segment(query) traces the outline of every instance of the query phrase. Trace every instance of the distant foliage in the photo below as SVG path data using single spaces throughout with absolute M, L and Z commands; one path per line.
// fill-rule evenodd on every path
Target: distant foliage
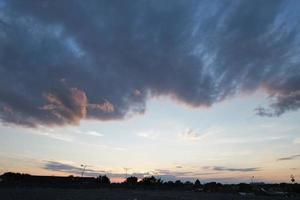
M 109 178 L 105 175 L 103 176 L 100 175 L 100 177 L 99 175 L 97 179 L 100 184 L 104 184 L 107 185 L 111 183 Z
M 201 187 L 202 186 L 200 181 L 197 179 L 194 184 L 196 187 Z
M 184 186 L 183 185 L 183 184 L 180 180 L 176 180 L 175 182 L 175 186 L 178 187 Z
M 132 176 L 127 178 L 123 183 L 111 183 L 110 179 L 105 175 L 96 177 L 83 177 L 69 176 L 65 177 L 59 176 L 37 176 L 26 174 L 8 172 L 0 176 L 0 187 L 16 187 L 21 188 L 26 187 L 55 188 L 102 188 L 100 187 L 113 188 L 149 189 L 170 190 L 179 190 L 201 192 L 231 192 L 229 193 L 246 192 L 253 193 L 259 195 L 274 195 L 272 192 L 277 191 L 288 194 L 300 193 L 300 184 L 293 182 L 289 184 L 287 183 L 273 184 L 255 183 L 249 184 L 245 183 L 235 184 L 223 184 L 215 182 L 211 182 L 203 184 L 198 180 L 193 183 L 188 181 L 184 182 L 180 180 L 172 181 L 163 181 L 162 179 L 151 176 L 142 178 L 139 182 L 137 177 Z
M 290 178 L 291 178 L 291 182 L 294 183 L 295 181 L 294 175 L 291 175 Z
M 144 177 L 140 182 L 141 185 L 156 185 L 157 183 L 157 179 L 153 176 L 149 176 L 151 177 Z
M 136 185 L 138 182 L 138 178 L 133 176 L 129 177 L 125 180 L 126 185 L 127 184 L 132 185 Z

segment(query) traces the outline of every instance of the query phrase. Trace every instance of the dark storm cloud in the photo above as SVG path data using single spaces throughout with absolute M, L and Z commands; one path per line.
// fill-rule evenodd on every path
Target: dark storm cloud
M 294 155 L 287 157 L 278 158 L 277 161 L 284 161 L 291 160 L 295 159 L 300 158 L 300 154 L 298 155 Z
M 263 116 L 278 116 L 287 111 L 297 110 L 300 105 L 299 25 L 300 17 L 297 11 L 298 1 L 202 1 L 115 1 L 103 1 L 30 0 L 26 1 L 10 0 L 1 0 L 0 5 L 0 118 L 5 123 L 21 124 L 27 126 L 77 124 L 84 118 L 88 119 L 92 118 L 102 120 L 121 119 L 129 115 L 145 112 L 146 99 L 152 96 L 165 95 L 195 107 L 210 106 L 231 96 L 243 93 L 251 93 L 260 88 L 270 96 L 270 108 L 256 108 L 257 114 Z

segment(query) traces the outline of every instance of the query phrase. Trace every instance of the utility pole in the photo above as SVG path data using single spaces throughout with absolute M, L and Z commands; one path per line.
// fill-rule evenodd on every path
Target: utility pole
M 132 169 L 130 168 L 125 168 L 124 166 L 125 174 L 125 179 L 127 179 L 127 174 L 128 170 Z
M 83 165 L 82 163 L 81 167 L 84 168 L 82 170 L 81 177 L 83 177 L 85 170 L 87 166 L 88 165 Z

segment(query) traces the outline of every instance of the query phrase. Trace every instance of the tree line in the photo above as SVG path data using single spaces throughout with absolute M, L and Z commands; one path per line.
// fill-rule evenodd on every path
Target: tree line
M 300 193 L 300 184 L 294 183 L 266 184 L 262 183 L 250 184 L 245 183 L 233 184 L 223 184 L 215 182 L 204 183 L 202 184 L 198 179 L 194 182 L 187 181 L 183 183 L 181 180 L 171 181 L 165 181 L 160 178 L 153 176 L 144 177 L 140 179 L 134 176 L 127 177 L 123 182 L 117 183 L 112 183 L 108 176 L 104 175 L 101 175 L 97 177 L 82 177 L 70 176 L 66 177 L 52 176 L 35 176 L 27 174 L 15 173 L 9 172 L 0 176 L 0 187 L 36 187 L 69 188 L 116 188 L 139 189 L 180 190 L 184 190 L 202 192 L 231 192 L 229 193 L 242 192 L 265 193 L 266 190 L 287 192 L 292 193 Z

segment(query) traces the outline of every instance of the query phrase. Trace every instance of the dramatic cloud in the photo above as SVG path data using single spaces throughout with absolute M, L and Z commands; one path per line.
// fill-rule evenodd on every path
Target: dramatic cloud
M 291 160 L 295 159 L 300 158 L 300 154 L 298 155 L 294 155 L 287 157 L 283 157 L 276 160 L 278 161 L 284 161 Z
M 146 100 L 153 96 L 165 95 L 194 107 L 210 106 L 231 96 L 243 93 L 251 93 L 260 88 L 270 96 L 270 108 L 257 108 L 257 114 L 263 116 L 279 116 L 285 112 L 300 109 L 300 90 L 299 29 L 300 15 L 298 11 L 300 1 L 270 1 L 250 0 L 225 2 L 216 0 L 210 1 L 203 0 L 177 1 L 170 0 L 162 1 L 104 1 L 30 0 L 26 1 L 12 0 L 1 0 L 0 5 L 0 119 L 5 123 L 12 123 L 25 126 L 78 124 L 82 119 L 97 119 L 102 120 L 121 119 L 128 116 L 145 112 Z

